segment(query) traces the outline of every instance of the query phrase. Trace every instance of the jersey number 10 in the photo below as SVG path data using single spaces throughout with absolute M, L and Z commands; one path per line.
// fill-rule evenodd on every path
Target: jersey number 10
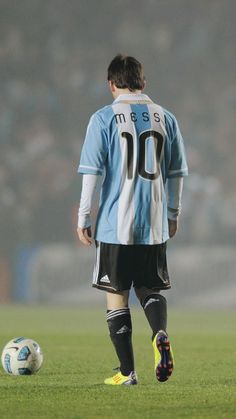
M 160 160 L 163 144 L 163 136 L 159 132 L 152 130 L 148 130 L 139 135 L 138 141 L 139 141 L 138 171 L 138 173 L 143 179 L 153 180 L 160 176 Z M 128 132 L 122 132 L 121 136 L 126 139 L 127 145 L 127 178 L 132 180 L 133 176 L 134 154 L 134 140 L 132 135 Z M 148 139 L 152 139 L 154 143 L 154 147 L 155 151 L 154 156 L 155 168 L 156 168 L 155 172 L 147 172 L 145 167 L 146 157 L 146 142 Z

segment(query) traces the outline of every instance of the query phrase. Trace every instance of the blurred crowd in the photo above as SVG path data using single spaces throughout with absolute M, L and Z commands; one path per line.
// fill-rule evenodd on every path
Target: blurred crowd
M 75 227 L 80 185 L 80 180 L 76 175 L 80 149 L 89 115 L 96 109 L 106 104 L 109 97 L 106 91 L 105 72 L 110 59 L 119 51 L 132 53 L 143 61 L 150 81 L 150 95 L 176 114 L 186 141 L 190 174 L 185 184 L 184 211 L 185 226 L 180 233 L 180 241 L 187 242 L 196 241 L 201 243 L 226 242 L 235 244 L 236 222 L 232 211 L 236 203 L 235 170 L 235 151 L 234 124 L 236 105 L 235 66 L 234 42 L 235 38 L 235 25 L 230 23 L 235 1 L 192 2 L 192 7 L 188 9 L 186 0 L 172 1 L 172 8 L 162 2 L 162 10 L 157 9 L 156 2 L 151 0 L 147 2 L 149 8 L 134 17 L 132 4 L 128 7 L 124 0 L 108 4 L 103 0 L 97 13 L 91 13 L 92 2 L 58 2 L 54 0 L 43 2 L 36 0 L 10 3 L 5 0 L 1 0 L 0 27 L 0 89 L 0 247 L 2 258 L 6 255 L 11 259 L 19 246 L 33 246 L 42 243 L 75 241 Z M 113 41 L 108 44 L 107 32 L 112 33 Z M 140 0 L 137 3 L 137 10 L 144 7 Z M 218 30 L 223 21 L 224 27 L 220 34 Z M 119 21 L 113 18 L 119 12 Z

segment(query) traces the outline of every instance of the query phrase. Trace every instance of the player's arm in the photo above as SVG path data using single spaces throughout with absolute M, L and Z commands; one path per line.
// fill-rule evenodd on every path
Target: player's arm
M 83 175 L 82 188 L 78 220 L 78 226 L 77 231 L 79 238 L 84 245 L 89 246 L 92 244 L 91 231 L 91 224 L 90 217 L 92 202 L 98 177 L 103 175 L 103 171 L 108 149 L 106 131 L 103 122 L 97 113 L 90 118 L 87 130 L 86 135 L 81 154 L 81 157 L 78 172 Z
M 169 178 L 167 182 L 168 202 L 167 201 L 168 209 L 168 216 L 169 230 L 169 234 L 170 238 L 174 236 L 176 233 L 178 229 L 179 221 L 179 217 L 181 210 L 182 195 L 183 187 L 183 177 L 175 177 L 173 178 Z
M 78 214 L 78 225 L 77 230 L 78 236 L 80 240 L 84 245 L 88 246 L 92 245 L 91 219 L 91 211 L 92 203 L 95 192 L 96 187 L 98 178 L 98 175 L 90 174 L 84 174 L 82 181 L 82 187 L 80 203 Z
M 170 112 L 166 112 L 165 119 L 166 123 L 167 133 L 171 143 L 171 150 L 170 163 L 168 169 L 167 175 L 168 181 L 167 180 L 168 203 L 168 214 L 169 232 L 169 236 L 172 237 L 175 235 L 178 229 L 179 219 L 179 215 L 181 211 L 181 203 L 183 187 L 183 177 L 188 176 L 188 169 L 185 152 L 184 143 L 176 118 Z

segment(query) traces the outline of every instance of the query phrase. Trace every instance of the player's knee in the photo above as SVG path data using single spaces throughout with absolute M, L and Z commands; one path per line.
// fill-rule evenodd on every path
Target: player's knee
M 106 292 L 107 304 L 107 309 L 114 310 L 112 309 L 117 309 L 128 308 L 129 298 L 129 291 L 122 291 L 118 292 Z

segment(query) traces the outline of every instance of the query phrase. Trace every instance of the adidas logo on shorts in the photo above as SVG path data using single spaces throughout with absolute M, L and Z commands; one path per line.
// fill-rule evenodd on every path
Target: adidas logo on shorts
M 103 276 L 100 280 L 100 282 L 106 283 L 110 283 L 110 281 L 108 275 Z

